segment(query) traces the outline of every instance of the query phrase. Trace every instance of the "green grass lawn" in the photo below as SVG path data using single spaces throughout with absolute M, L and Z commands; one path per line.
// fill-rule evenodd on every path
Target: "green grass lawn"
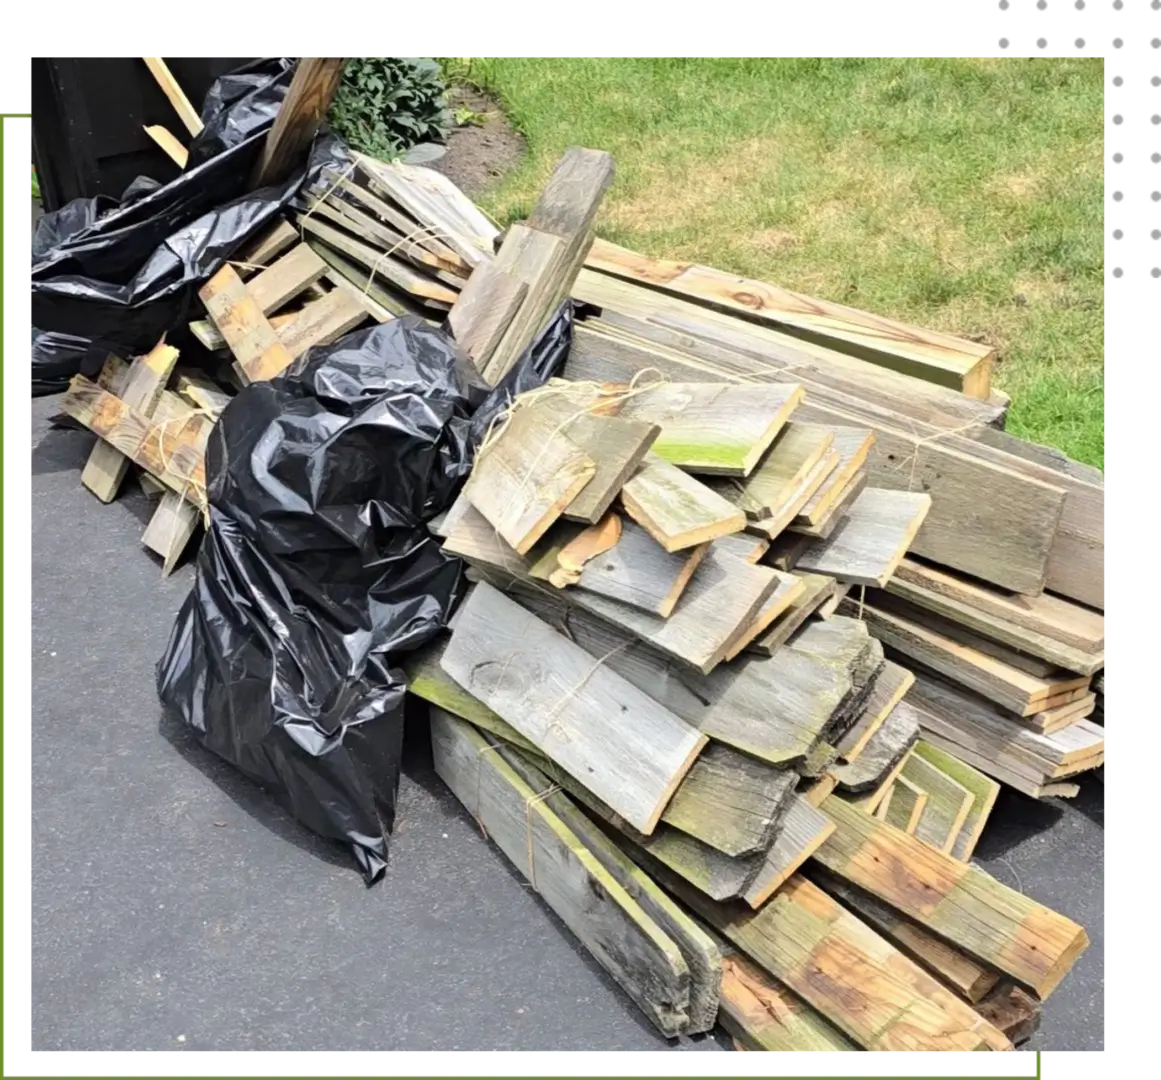
M 529 143 L 528 159 L 480 200 L 502 222 L 526 216 L 552 164 L 568 144 L 608 149 L 619 171 L 597 223 L 601 236 L 649 254 L 699 262 L 997 345 L 1003 354 L 994 382 L 1013 396 L 1009 431 L 1059 447 L 1080 460 L 1103 466 L 1103 63 L 1099 60 L 912 60 L 488 59 L 469 62 L 465 77 L 496 94 Z

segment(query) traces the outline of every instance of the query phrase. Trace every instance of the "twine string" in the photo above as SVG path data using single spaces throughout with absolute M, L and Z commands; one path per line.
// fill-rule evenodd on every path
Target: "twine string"
M 558 784 L 553 784 L 541 792 L 525 799 L 526 847 L 529 880 L 534 892 L 540 893 L 537 881 L 532 828 L 532 811 L 534 806 L 564 789 Z
M 488 840 L 489 836 L 480 813 L 481 793 L 482 756 L 489 751 L 498 752 L 504 747 L 502 743 L 489 743 L 479 749 L 476 756 L 477 770 L 474 818 L 484 840 Z
M 892 472 L 898 472 L 910 465 L 908 482 L 906 490 L 910 492 L 914 490 L 915 477 L 921 449 L 927 445 L 949 437 L 965 434 L 983 425 L 982 421 L 975 420 L 953 429 L 938 431 L 926 436 L 916 438 L 913 451 L 902 461 L 892 468 Z M 916 437 L 917 433 L 914 425 L 912 420 L 912 435 Z

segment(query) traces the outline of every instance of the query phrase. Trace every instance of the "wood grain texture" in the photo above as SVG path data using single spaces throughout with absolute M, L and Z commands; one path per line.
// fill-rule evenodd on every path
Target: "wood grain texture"
M 914 834 L 929 797 L 927 792 L 902 775 L 898 775 L 893 783 L 887 795 L 876 809 L 875 816 L 909 834 Z
M 483 262 L 475 268 L 448 315 L 448 323 L 457 341 L 480 370 L 485 366 L 519 308 L 527 292 L 527 283 L 508 273 L 491 262 Z
M 767 630 L 752 641 L 747 647 L 749 651 L 770 656 L 786 643 L 789 639 L 833 592 L 835 584 L 833 579 L 823 575 L 804 573 L 794 573 L 795 577 L 803 584 L 803 591 L 790 605 L 787 610 L 774 621 Z
M 860 715 L 851 726 L 835 743 L 842 760 L 849 762 L 858 758 L 871 738 L 878 732 L 894 708 L 903 698 L 915 681 L 914 675 L 907 669 L 888 660 L 875 678 L 874 684 Z
M 292 356 L 233 267 L 227 264 L 217 271 L 198 292 L 212 321 L 231 350 L 247 381 L 257 381 L 272 378 L 289 366 Z
M 834 831 L 835 825 L 824 813 L 802 797 L 796 795 L 792 799 L 772 845 L 767 852 L 762 867 L 741 898 L 753 908 L 759 908 L 794 874 Z
M 986 399 L 989 393 L 990 371 L 996 355 L 994 348 L 875 315 L 699 265 L 648 258 L 600 240 L 591 251 L 586 264 L 592 268 L 771 325 L 796 336 L 843 351 L 888 368 L 962 391 L 971 398 Z
M 713 488 L 737 505 L 750 518 L 760 520 L 780 515 L 818 463 L 831 448 L 834 438 L 833 430 L 823 426 L 790 421 L 781 430 L 770 448 L 749 476 L 716 481 Z
M 146 133 L 180 169 L 184 170 L 188 160 L 188 150 L 183 143 L 166 128 L 160 125 L 143 125 L 143 129 Z
M 821 807 L 839 826 L 814 856 L 818 863 L 837 876 L 879 898 L 910 919 L 967 953 L 1031 988 L 1044 1001 L 1089 943 L 1084 928 L 995 880 L 977 867 L 963 864 L 832 796 Z
M 648 835 L 653 830 L 676 787 L 706 743 L 705 737 L 608 668 L 491 586 L 481 582 L 458 611 L 455 632 L 440 664 L 456 681 L 525 735 L 550 758 L 579 779 L 635 828 Z
M 287 178 L 304 157 L 334 97 L 347 61 L 343 58 L 299 58 L 288 90 L 263 145 L 262 153 L 255 165 L 251 180 L 251 188 L 258 188 L 277 183 Z
M 745 524 L 745 515 L 730 502 L 678 467 L 650 452 L 621 490 L 621 500 L 627 512 L 667 551 L 676 551 L 703 544 L 718 537 L 741 531 Z
M 972 794 L 972 804 L 950 851 L 953 857 L 966 863 L 970 860 L 998 796 L 1000 785 L 982 772 L 957 757 L 921 738 L 913 749 L 913 758 L 926 761 L 967 789 Z
M 787 527 L 789 532 L 817 539 L 828 539 L 833 533 L 838 525 L 845 520 L 850 505 L 867 486 L 868 476 L 865 469 L 860 469 L 842 488 L 817 524 L 809 525 L 793 523 Z
M 204 126 L 198 113 L 162 58 L 147 58 L 143 59 L 150 72 L 191 136 L 198 136 L 202 131 Z
M 911 753 L 903 767 L 900 778 L 911 781 L 928 795 L 926 805 L 915 828 L 907 831 L 944 853 L 951 854 L 974 801 L 973 794 L 956 780 L 944 773 L 934 763 Z
M 995 989 L 974 1005 L 976 1010 L 991 1024 L 1006 1035 L 1013 1044 L 1018 1047 L 1029 1039 L 1040 1028 L 1042 1008 L 1039 1001 L 1008 980 L 1002 980 Z
M 1027 716 L 1015 718 L 1026 726 L 1046 734 L 1050 734 L 1092 715 L 1097 705 L 1097 695 L 1092 692 L 1077 700 Z
M 803 396 L 802 388 L 793 384 L 758 386 L 739 386 L 726 383 L 662 383 L 625 398 L 618 415 L 659 425 L 662 432 L 654 444 L 654 453 L 673 464 L 692 472 L 745 477 L 751 474 Z
M 561 426 L 554 416 L 530 407 L 513 411 L 503 429 L 492 443 L 479 452 L 464 490 L 468 498 L 505 541 L 521 554 L 527 553 L 596 473 L 594 461 L 557 429 Z
M 795 575 L 777 570 L 770 571 L 777 576 L 777 586 L 764 603 L 750 623 L 739 629 L 726 651 L 724 659 L 728 661 L 732 660 L 749 647 L 749 645 L 768 630 L 774 622 L 786 612 L 792 603 L 799 599 L 806 592 L 804 583 Z
M 173 571 L 186 547 L 202 522 L 202 510 L 178 493 L 167 489 L 162 485 L 162 496 L 142 536 L 142 544 L 162 557 L 162 576 L 167 576 Z M 154 409 L 152 416 L 153 422 L 166 424 L 170 433 L 176 433 L 175 425 L 182 416 L 192 420 L 192 412 L 182 399 L 172 393 L 164 392 Z M 209 427 L 199 424 L 201 430 L 208 437 Z
M 911 750 L 919 736 L 919 719 L 914 709 L 905 702 L 899 702 L 892 710 L 880 728 L 870 737 L 862 751 L 853 762 L 832 767 L 831 771 L 838 779 L 840 786 L 845 790 L 855 792 L 865 791 L 879 787 Z
M 757 912 L 741 905 L 712 903 L 662 871 L 663 882 L 718 932 L 860 1046 L 869 1050 L 978 1050 L 988 1048 L 993 1039 L 984 1036 L 985 1021 L 935 979 L 801 875 L 795 875 Z
M 1034 799 L 1075 797 L 1079 791 L 1078 784 L 1065 780 L 1052 780 L 1040 774 L 1020 771 L 946 737 L 929 723 L 925 723 L 922 728 L 924 741 L 952 755 L 1005 785 L 1013 788 Z M 925 720 L 934 715 L 922 710 Z
M 797 566 L 804 570 L 826 574 L 845 582 L 882 587 L 887 584 L 929 512 L 932 502 L 930 495 L 867 488 L 851 504 L 845 518 L 828 539 L 817 541 L 798 558 Z
M 643 529 L 630 521 L 623 521 L 620 538 L 612 548 L 586 564 L 577 582 L 579 588 L 665 618 L 670 615 L 699 564 L 710 548 L 706 545 L 671 553 L 667 552 Z
M 897 652 L 975 691 L 1018 715 L 1028 715 L 1041 711 L 1044 703 L 1058 694 L 1087 687 L 1089 678 L 1060 672 L 1057 677 L 1039 678 L 910 620 L 867 603 L 863 607 L 863 617 L 877 637 Z
M 750 563 L 759 563 L 769 548 L 769 542 L 763 538 L 741 533 L 736 533 L 720 537 L 712 541 L 721 549 Z
M 668 1037 L 687 1029 L 690 985 L 690 969 L 676 944 L 540 797 L 550 786 L 534 791 L 499 754 L 486 752 L 487 742 L 467 724 L 435 708 L 430 719 L 435 770 L 537 892 L 651 1020 Z
M 369 269 L 357 264 L 312 236 L 306 242 L 328 265 L 327 280 L 339 287 L 345 287 L 339 282 L 345 282 L 348 293 L 354 291 L 363 306 L 381 323 L 407 314 L 435 324 L 437 313 L 403 292 L 387 289 L 382 278 L 373 276 Z
M 179 351 L 162 340 L 148 353 L 134 359 L 116 383 L 115 393 L 128 406 L 148 416 L 152 414 L 179 356 Z M 110 502 L 114 499 L 128 470 L 129 460 L 112 445 L 100 439 L 90 453 L 81 475 L 82 484 L 103 502 Z
M 719 1021 L 724 1029 L 738 1041 L 742 1049 L 758 1051 L 853 1051 L 859 1048 L 827 1020 L 757 965 L 731 948 L 730 954 L 723 956 Z
M 943 983 L 975 1005 L 1000 982 L 998 973 L 959 951 L 921 927 L 903 917 L 892 907 L 866 892 L 823 870 L 816 868 L 811 871 L 814 882 L 848 908 L 865 923 L 934 975 Z
M 323 296 L 304 305 L 301 310 L 293 314 L 285 325 L 276 329 L 279 339 L 293 360 L 297 359 L 312 347 L 331 343 L 367 320 L 369 311 L 364 298 L 355 296 L 348 289 L 334 288 Z
M 836 468 L 828 474 L 825 481 L 794 518 L 794 525 L 816 525 L 825 518 L 844 490 L 864 465 L 875 441 L 875 432 L 866 428 L 832 427 L 832 449 L 839 454 L 839 462 Z

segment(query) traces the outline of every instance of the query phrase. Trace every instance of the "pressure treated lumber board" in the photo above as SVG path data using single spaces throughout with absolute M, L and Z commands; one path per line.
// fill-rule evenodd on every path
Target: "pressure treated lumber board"
M 198 507 L 176 492 L 162 487 L 161 497 L 142 536 L 142 544 L 162 557 L 162 576 L 168 576 L 176 566 L 186 546 L 201 523 L 201 512 Z M 193 419 L 192 409 L 175 394 L 164 391 L 152 413 L 153 422 L 167 424 L 167 434 L 176 435 L 180 417 L 187 416 L 187 422 Z M 209 429 L 200 424 L 202 430 L 208 438 Z
M 999 784 L 983 773 L 952 754 L 930 743 L 927 739 L 921 738 L 914 747 L 912 757 L 928 762 L 971 792 L 973 799 L 971 807 L 950 851 L 953 857 L 965 863 L 970 860 L 999 793 Z
M 198 136 L 202 131 L 204 126 L 198 113 L 162 58 L 147 58 L 143 59 L 150 72 L 191 136 Z
M 534 764 L 528 754 L 501 747 L 497 753 L 532 790 L 538 793 L 552 791 L 542 799 L 548 807 L 678 947 L 690 973 L 688 1021 L 684 1033 L 692 1034 L 711 1030 L 715 1024 L 719 1001 L 722 970 L 722 959 L 718 943 L 614 843 L 599 826 L 562 791 L 554 791 L 551 779 Z
M 620 539 L 612 548 L 586 563 L 577 582 L 577 587 L 665 618 L 671 614 L 685 588 L 708 549 L 706 545 L 671 553 L 666 551 L 643 529 L 631 521 L 622 521 Z
M 762 867 L 742 897 L 753 908 L 760 908 L 806 861 L 833 832 L 836 826 L 826 815 L 801 796 L 796 795 L 792 799 L 772 845 L 767 852 Z
M 723 479 L 712 485 L 718 492 L 735 503 L 750 518 L 759 520 L 776 515 L 802 486 L 806 478 L 831 447 L 834 437 L 833 430 L 827 427 L 790 421 L 781 430 L 770 448 L 748 477 Z
M 490 262 L 480 263 L 473 271 L 448 315 L 448 323 L 457 341 L 480 370 L 485 366 L 519 308 L 527 292 L 528 284 Z
M 813 858 L 833 874 L 870 893 L 961 950 L 1027 986 L 1044 1001 L 1089 943 L 1084 928 L 995 880 L 979 868 L 959 862 L 832 796 L 821 807 L 839 826 Z
M 924 627 L 866 603 L 863 609 L 863 617 L 876 637 L 905 656 L 958 682 L 1019 715 L 1029 715 L 1041 711 L 1046 701 L 1061 693 L 1087 687 L 1089 680 L 1087 676 L 1074 676 L 1062 671 L 1056 678 L 1039 678 Z
M 799 578 L 787 572 L 771 570 L 777 576 L 778 584 L 750 623 L 739 630 L 726 651 L 724 659 L 730 662 L 743 651 L 757 638 L 766 632 L 775 621 L 788 610 L 791 604 L 805 593 L 805 586 Z
M 676 551 L 702 544 L 719 537 L 740 531 L 745 525 L 745 515 L 727 500 L 678 467 L 650 452 L 621 490 L 621 500 L 627 512 L 667 551 Z
M 347 60 L 343 58 L 300 58 L 297 62 L 286 97 L 282 101 L 272 127 L 265 138 L 260 157 L 255 163 L 251 179 L 251 188 L 259 188 L 284 181 L 306 155 L 308 148 L 325 116 L 338 87 Z
M 786 290 L 770 284 L 742 278 L 704 266 L 649 258 L 600 240 L 591 249 L 586 266 L 757 321 L 906 374 L 960 390 L 969 397 L 986 400 L 989 392 L 990 373 L 996 354 L 994 348 Z
M 149 352 L 134 359 L 125 372 L 114 391 L 125 404 L 148 416 L 152 413 L 178 358 L 179 351 L 162 340 Z M 129 459 L 112 445 L 102 439 L 92 449 L 82 472 L 81 483 L 103 502 L 110 502 L 116 495 L 128 469 Z
M 228 264 L 220 268 L 198 292 L 211 319 L 229 346 L 246 379 L 252 382 L 274 377 L 291 364 L 292 356 L 233 267 Z
M 1010 590 L 1036 595 L 1043 589 L 1049 556 L 1064 502 L 1064 491 L 1057 486 L 950 448 L 935 429 L 906 431 L 911 422 L 888 409 L 865 409 L 866 402 L 851 398 L 838 404 L 818 398 L 813 391 L 795 410 L 795 420 L 833 426 L 862 426 L 875 430 L 876 440 L 867 459 L 869 480 L 875 487 L 928 492 L 934 504 L 913 546 L 914 553 Z M 654 368 L 673 381 L 714 378 L 736 381 L 761 381 L 753 372 L 732 372 L 706 364 L 684 351 L 662 351 L 605 338 L 599 349 L 580 346 L 579 336 L 564 370 L 565 378 L 628 383 L 641 369 Z M 980 500 L 980 491 L 988 491 L 989 499 Z M 988 544 L 979 544 L 980 536 L 988 536 Z
M 637 392 L 623 401 L 618 415 L 660 425 L 662 432 L 654 444 L 653 452 L 676 466 L 697 473 L 747 477 L 755 468 L 803 396 L 802 387 L 791 384 L 741 386 L 722 383 L 662 383 Z
M 171 489 L 204 506 L 205 478 L 202 456 L 205 443 L 205 418 L 197 416 L 179 432 L 172 433 L 152 423 L 151 419 L 80 375 L 71 380 L 69 390 L 60 402 L 61 411 L 80 422 Z M 164 452 L 159 444 L 164 438 Z
M 909 780 L 928 794 L 927 803 L 914 830 L 905 830 L 944 853 L 950 854 L 975 800 L 972 793 L 928 760 L 911 753 L 903 767 L 900 778 Z
M 798 637 L 771 657 L 743 657 L 704 676 L 689 670 L 676 671 L 666 658 L 624 629 L 617 628 L 585 611 L 569 610 L 563 600 L 537 592 L 520 595 L 521 601 L 555 625 L 561 625 L 572 639 L 594 657 L 606 657 L 606 664 L 667 708 L 714 739 L 776 766 L 784 767 L 802 759 L 812 748 L 851 687 L 851 673 L 839 660 L 823 658 L 811 639 L 821 633 L 818 625 L 807 626 Z
M 856 584 L 884 586 L 888 582 L 929 512 L 932 501 L 930 495 L 866 488 L 851 504 L 845 518 L 828 539 L 817 541 L 800 556 L 796 565 L 804 570 L 827 574 L 840 580 Z
M 1020 626 L 937 592 L 931 591 L 909 581 L 892 579 L 886 585 L 889 593 L 902 599 L 915 606 L 931 612 L 1014 649 L 1048 661 L 1065 670 L 1090 675 L 1104 665 L 1103 644 L 1099 650 L 1083 651 L 1024 626 Z M 1053 599 L 1048 596 L 1034 599 Z
M 874 685 L 860 715 L 852 725 L 835 743 L 842 760 L 849 762 L 855 760 L 862 753 L 868 742 L 880 729 L 894 708 L 903 698 L 915 681 L 914 675 L 907 669 L 888 660 L 876 677 Z
M 826 478 L 824 483 L 807 502 L 794 518 L 794 525 L 815 525 L 822 521 L 841 494 L 864 466 L 875 439 L 875 432 L 867 428 L 832 427 L 832 449 L 840 455 L 839 464 Z
M 827 871 L 814 866 L 810 875 L 817 885 L 838 900 L 869 926 L 971 1003 L 976 1004 L 996 986 L 1000 978 L 998 973 L 956 949 L 921 927 L 903 917 L 891 906 Z
M 506 596 L 481 582 L 459 609 L 453 637 L 440 664 L 464 689 L 474 694 L 574 776 L 580 778 L 616 812 L 644 834 L 652 832 L 675 789 L 707 741 L 704 736 Z
M 934 978 L 801 875 L 794 875 L 760 910 L 709 901 L 661 869 L 662 880 L 701 917 L 772 976 L 824 1016 L 860 1046 L 869 1050 L 985 1050 L 995 1040 L 982 1029 L 990 1026 Z
M 876 809 L 875 816 L 909 834 L 914 834 L 929 797 L 928 793 L 900 774 L 893 782 L 884 799 Z
M 435 770 L 511 862 L 515 864 L 549 906 L 662 1032 L 669 1037 L 687 1029 L 691 971 L 676 944 L 539 796 L 550 787 L 534 791 L 500 755 L 487 752 L 485 740 L 467 724 L 435 708 L 430 716 Z
M 919 735 L 919 721 L 914 709 L 902 700 L 892 709 L 884 722 L 870 738 L 855 760 L 846 764 L 833 766 L 831 771 L 838 779 L 840 786 L 847 791 L 858 792 L 878 787 L 909 752 Z
M 593 460 L 557 429 L 561 426 L 555 417 L 533 407 L 512 411 L 498 435 L 478 453 L 472 472 L 464 488 L 468 498 L 505 541 L 521 554 L 527 553 L 572 500 L 595 475 L 596 467 Z
M 358 297 L 347 289 L 336 287 L 322 297 L 312 300 L 291 316 L 286 324 L 275 328 L 279 339 L 292 359 L 296 359 L 313 346 L 329 344 L 367 319 L 370 310 L 364 297 Z
M 789 639 L 833 592 L 835 580 L 826 576 L 806 573 L 794 573 L 795 577 L 803 584 L 803 591 L 775 621 L 771 626 L 747 646 L 748 651 L 770 656 L 789 640 Z
M 718 1019 L 724 1029 L 746 1050 L 763 1051 L 853 1051 L 859 1048 L 822 1016 L 760 967 L 726 945 L 730 952 L 722 958 L 721 994 Z
M 280 218 L 269 227 L 244 244 L 229 261 L 235 268 L 241 278 L 245 280 L 269 266 L 282 254 L 300 241 L 300 234 L 288 222 Z

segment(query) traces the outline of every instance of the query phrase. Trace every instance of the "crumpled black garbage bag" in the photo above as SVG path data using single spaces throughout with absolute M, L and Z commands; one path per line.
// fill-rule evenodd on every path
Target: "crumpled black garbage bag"
M 281 377 L 247 387 L 225 408 L 209 442 L 206 463 L 210 521 L 197 561 L 195 584 L 178 616 L 158 671 L 158 693 L 167 709 L 196 731 L 205 745 L 275 793 L 299 820 L 318 834 L 349 843 L 369 885 L 382 876 L 393 822 L 403 730 L 404 677 L 392 658 L 423 643 L 444 627 L 461 592 L 462 566 L 428 533 L 426 522 L 449 507 L 468 474 L 477 437 L 514 388 L 538 386 L 562 365 L 571 337 L 571 309 L 566 305 L 501 386 L 489 391 L 447 334 L 411 317 L 352 333 L 332 345 L 312 349 Z
M 32 324 L 41 331 L 89 340 L 98 351 L 114 351 L 126 356 L 147 351 L 166 333 L 185 325 L 200 309 L 196 291 L 241 245 L 268 224 L 288 205 L 306 176 L 315 177 L 323 167 L 344 168 L 350 160 L 345 145 L 334 135 L 317 138 L 307 167 L 280 185 L 248 192 L 249 177 L 290 82 L 292 67 L 285 58 L 254 63 L 218 79 L 209 91 L 203 112 L 207 128 L 192 142 L 186 170 L 165 186 L 139 177 L 119 203 L 106 198 L 73 200 L 40 225 L 33 246 L 32 285 Z M 62 372 L 61 357 L 33 347 L 33 387 L 40 393 L 60 391 L 78 368 Z

